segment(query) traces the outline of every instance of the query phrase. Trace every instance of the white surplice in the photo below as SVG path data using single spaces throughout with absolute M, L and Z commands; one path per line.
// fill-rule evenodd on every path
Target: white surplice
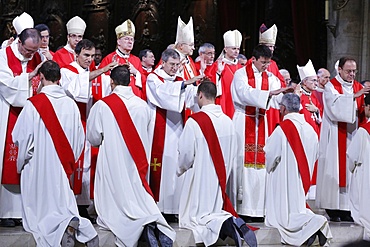
M 176 168 L 178 163 L 177 144 L 183 129 L 183 125 L 182 112 L 186 102 L 186 107 L 191 108 L 196 105 L 196 93 L 197 87 L 189 84 L 185 89 L 181 89 L 182 81 L 175 81 L 176 76 L 169 76 L 160 66 L 153 71 L 156 72 L 148 75 L 146 84 L 148 104 L 152 112 L 153 123 L 152 128 L 154 129 L 156 106 L 166 110 L 167 110 L 165 136 L 163 156 L 162 162 L 160 190 L 158 206 L 161 212 L 171 214 L 178 214 L 179 210 L 180 191 L 183 181 L 183 177 L 176 177 Z M 159 79 L 157 75 L 161 76 L 164 79 L 164 83 Z
M 212 158 L 209 152 L 209 148 L 205 138 L 198 124 L 190 117 L 186 123 L 178 144 L 179 160 L 178 175 L 192 171 L 186 178 L 181 194 L 179 216 L 179 226 L 185 228 L 191 229 L 196 243 L 203 243 L 207 246 L 214 244 L 218 239 L 221 228 L 224 221 L 232 216 L 230 213 L 223 210 L 223 201 L 221 189 Z M 235 199 L 236 183 L 236 170 L 237 144 L 236 135 L 233 124 L 229 117 L 222 112 L 221 106 L 211 104 L 202 107 L 201 111 L 205 112 L 211 119 L 218 137 L 224 159 L 226 172 L 226 178 L 229 178 L 228 184 L 234 188 L 229 188 L 234 194 L 229 196 Z
M 14 41 L 11 45 L 11 48 L 14 54 L 21 62 L 23 73 L 17 76 L 14 76 L 12 71 L 8 66 L 8 61 L 5 48 L 0 50 L 0 117 L 0 182 L 1 180 L 3 165 L 3 159 L 5 144 L 5 140 L 8 122 L 9 110 L 10 106 L 23 107 L 30 96 L 32 96 L 32 88 L 28 77 L 29 73 L 26 73 L 26 69 L 28 60 L 21 55 L 18 50 L 18 42 Z M 3 185 L 0 184 L 0 218 L 22 218 L 22 212 L 21 197 L 19 193 L 15 193 L 6 189 Z
M 369 194 L 370 188 L 370 152 L 369 154 L 370 146 L 370 138 L 369 134 L 365 129 L 360 127 L 357 132 L 347 150 L 347 156 L 350 162 L 349 165 L 349 169 L 352 173 L 352 177 L 349 194 L 350 206 L 351 214 L 353 218 L 356 223 L 362 225 L 364 228 L 364 234 L 363 239 L 370 241 L 370 214 L 369 210 L 370 200 Z
M 356 114 L 357 110 L 357 105 L 353 95 L 352 83 L 344 82 L 338 74 L 335 78 L 342 84 L 343 94 L 339 94 L 330 81 L 326 84 L 323 96 L 324 104 L 324 110 L 319 143 L 320 147 L 318 163 L 316 194 L 316 206 L 320 208 L 346 210 L 350 210 L 348 192 L 351 179 L 351 174 L 348 169 L 349 162 L 347 158 L 346 187 L 340 188 L 339 185 L 339 175 L 338 142 L 338 122 L 347 122 L 347 147 L 349 146 L 358 126 Z
M 261 90 L 262 80 L 262 73 L 258 71 L 256 67 L 252 65 L 255 78 L 255 88 L 252 88 L 248 83 L 248 77 L 246 71 L 246 67 L 241 68 L 236 71 L 231 86 L 231 90 L 235 111 L 233 118 L 233 121 L 238 138 L 238 145 L 239 147 L 237 165 L 243 167 L 239 180 L 242 183 L 238 185 L 243 194 L 237 196 L 242 198 L 241 202 L 237 206 L 237 210 L 238 214 L 251 216 L 254 217 L 263 217 L 265 213 L 265 189 L 266 169 L 258 167 L 244 167 L 245 147 L 245 132 L 249 130 L 245 130 L 245 110 L 246 106 L 252 106 L 256 107 L 256 112 L 260 109 L 269 109 L 270 107 L 279 109 L 278 101 L 280 97 L 274 96 L 269 100 L 269 92 L 280 88 L 281 84 L 278 78 L 271 73 L 267 71 L 269 87 L 269 91 L 265 90 Z M 265 126 L 265 138 L 267 138 L 268 128 L 266 115 L 264 116 Z M 256 116 L 256 134 L 258 130 L 258 119 Z
M 298 246 L 302 245 L 306 240 L 319 230 L 329 239 L 332 237 L 327 219 L 321 215 L 314 214 L 311 210 L 306 208 L 306 198 L 296 158 L 292 149 L 283 131 L 279 126 L 274 131 L 267 140 L 264 149 L 266 156 L 266 169 L 268 173 L 266 185 L 266 215 L 265 222 L 266 226 L 277 228 L 281 236 L 281 242 L 287 244 Z M 308 162 L 310 173 L 310 177 L 312 176 L 314 164 L 317 159 L 318 153 L 318 140 L 316 132 L 313 129 L 305 120 L 303 115 L 298 113 L 290 113 L 285 116 L 283 120 L 291 120 L 297 128 Z
M 18 172 L 21 172 L 21 193 L 23 205 L 23 226 L 25 230 L 33 234 L 35 240 L 38 246 L 59 246 L 63 235 L 69 223 L 73 217 L 78 217 L 80 222 L 76 235 L 77 240 L 84 243 L 94 238 L 97 234 L 90 221 L 79 216 L 76 202 L 74 194 L 70 187 L 69 181 L 55 149 L 54 143 L 39 114 L 31 102 L 27 102 L 19 116 L 12 134 L 14 143 L 19 147 L 18 153 L 17 168 Z M 51 103 L 73 151 L 76 161 L 81 152 L 84 142 L 84 134 L 79 112 L 75 102 L 68 97 L 60 86 L 56 85 L 51 85 L 43 88 L 41 92 L 46 94 Z
M 86 103 L 86 118 L 88 118 L 89 112 L 91 107 L 93 103 L 92 96 L 92 90 L 96 89 L 89 80 L 90 71 L 87 70 L 81 67 L 78 63 L 74 61 L 70 65 L 77 69 L 78 74 L 66 68 L 61 68 L 61 76 L 60 85 L 63 87 L 67 94 L 69 96 L 77 102 Z M 87 141 L 85 142 L 84 157 L 83 168 L 84 172 L 82 178 L 82 193 L 76 196 L 77 202 L 80 205 L 87 205 L 91 204 L 90 195 L 90 176 L 91 154 L 91 144 Z M 111 93 L 110 82 L 110 77 L 102 73 L 102 86 L 101 84 L 103 98 Z
M 158 229 L 164 233 L 174 241 L 176 233 L 166 222 L 151 195 L 147 192 L 142 184 L 137 168 L 129 152 L 115 118 L 111 110 L 107 104 L 102 101 L 98 101 L 91 109 L 87 125 L 87 137 L 90 143 L 94 146 L 100 145 L 97 163 L 94 197 L 96 210 L 98 215 L 97 221 L 100 226 L 113 232 L 116 237 L 116 244 L 119 246 L 137 246 L 140 237 L 145 225 L 152 222 L 156 222 Z M 150 139 L 151 113 L 147 104 L 133 93 L 131 87 L 117 86 L 113 91 L 125 104 L 140 137 L 146 153 L 148 162 L 150 157 Z

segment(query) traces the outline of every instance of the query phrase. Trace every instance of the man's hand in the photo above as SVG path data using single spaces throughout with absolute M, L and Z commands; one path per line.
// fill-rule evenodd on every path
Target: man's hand
M 39 68 L 40 68 L 45 61 L 48 61 L 46 60 L 42 62 L 38 65 L 37 66 L 33 71 L 29 73 L 28 80 L 31 81 L 33 77 L 35 77 L 38 73 Z
M 289 93 L 294 92 L 294 88 L 291 86 L 283 88 L 282 88 L 275 90 L 269 92 L 269 97 L 271 97 L 275 95 L 277 95 L 281 93 L 286 94 L 284 93 Z
M 10 37 L 7 42 L 6 45 L 6 47 L 11 45 L 13 43 L 14 39 L 14 37 Z
M 370 90 L 370 87 L 368 86 L 366 86 L 364 87 L 356 93 L 354 94 L 354 98 L 357 98 L 365 94 L 369 94 Z
M 184 82 L 184 85 L 188 85 L 192 84 L 197 81 L 201 80 L 204 76 L 205 75 L 200 75 L 196 76 Z
M 217 61 L 218 65 L 217 72 L 217 74 L 221 75 L 222 71 L 224 70 L 225 64 L 222 60 L 221 56 Z
M 103 69 L 103 73 L 107 72 L 107 71 L 111 70 L 117 66 L 118 66 L 118 62 L 116 61 L 114 61 L 110 63 L 109 64 L 102 68 Z
M 309 104 L 305 104 L 305 108 L 310 112 L 314 113 L 319 111 L 318 107 L 316 107 L 312 102 L 310 98 L 310 102 Z
M 135 76 L 137 75 L 135 74 L 139 71 L 130 63 L 128 63 L 130 74 L 134 75 Z

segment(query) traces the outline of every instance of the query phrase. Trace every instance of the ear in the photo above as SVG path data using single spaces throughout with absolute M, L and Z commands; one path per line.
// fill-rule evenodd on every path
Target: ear
M 251 59 L 252 59 L 252 62 L 258 61 L 257 60 L 253 55 Z

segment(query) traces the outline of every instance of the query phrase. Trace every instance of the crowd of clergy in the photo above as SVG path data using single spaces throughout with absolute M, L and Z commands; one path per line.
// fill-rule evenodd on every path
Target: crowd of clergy
M 101 49 L 84 37 L 86 22 L 76 15 L 67 22 L 67 44 L 54 52 L 49 49 L 50 29 L 44 24 L 35 25 L 31 15 L 24 13 L 12 20 L 17 36 L 4 41 L 0 50 L 0 225 L 9 227 L 21 224 L 26 231 L 32 233 L 38 246 L 74 246 L 76 240 L 89 246 L 99 246 L 99 237 L 93 224 L 114 234 L 116 246 L 136 246 L 143 241 L 149 246 L 172 246 L 176 240 L 174 225 L 191 230 L 196 243 L 209 246 L 228 237 L 235 241 L 235 246 L 241 246 L 243 241 L 250 247 L 257 246 L 255 222 L 263 222 L 266 226 L 279 229 L 282 244 L 297 246 L 329 245 L 333 237 L 328 222 L 354 222 L 364 227 L 364 240 L 370 240 L 370 213 L 368 209 L 370 182 L 370 160 L 369 149 L 370 85 L 356 81 L 357 68 L 355 59 L 345 56 L 338 59 L 334 76 L 323 67 L 316 71 L 310 59 L 304 66 L 297 65 L 300 81 L 292 81 L 288 70 L 280 69 L 272 59 L 277 35 L 276 24 L 269 28 L 262 24 L 259 31 L 259 42 L 249 59 L 239 53 L 243 35 L 236 29 L 223 33 L 224 47 L 216 59 L 215 48 L 211 43 L 200 44 L 198 57 L 193 61 L 194 42 L 193 19 L 185 23 L 178 17 L 176 40 L 164 50 L 156 66 L 153 52 L 149 49 L 142 50 L 138 57 L 131 53 L 135 40 L 135 25 L 130 19 L 115 27 L 118 48 L 102 58 Z M 327 211 L 327 215 L 318 215 L 309 208 L 309 203 Z

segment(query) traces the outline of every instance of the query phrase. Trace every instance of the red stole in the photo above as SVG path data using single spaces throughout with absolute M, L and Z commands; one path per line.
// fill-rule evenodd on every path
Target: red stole
M 245 166 L 260 166 L 257 168 L 264 168 L 265 162 L 265 154 L 263 150 L 265 143 L 265 117 L 266 110 L 260 109 L 256 113 L 256 107 L 252 106 L 246 106 L 245 113 L 245 153 L 244 162 Z M 254 73 L 252 67 L 252 63 L 248 63 L 245 67 L 248 78 L 248 83 L 251 87 L 256 88 Z M 269 90 L 269 86 L 267 73 L 263 71 L 262 76 L 262 81 L 261 90 Z M 258 117 L 258 123 L 257 144 L 256 142 L 256 114 Z
M 199 74 L 198 70 L 197 70 L 194 62 L 190 56 L 186 56 L 185 60 L 188 59 L 188 65 L 190 66 L 191 70 L 193 73 L 193 75 L 191 75 L 189 70 L 188 69 L 185 64 L 181 66 L 183 66 L 184 79 L 185 81 L 190 79 L 194 77 L 195 76 L 199 75 Z M 185 109 L 185 115 L 184 122 L 186 122 L 186 120 L 194 113 L 189 109 Z
M 67 66 L 74 61 L 75 61 L 75 55 L 63 47 L 64 48 L 62 48 L 55 52 L 53 56 L 53 60 L 58 63 L 58 64 L 61 68 Z
M 125 104 L 119 97 L 119 96 L 114 93 L 102 99 L 110 108 L 116 120 L 121 132 L 123 138 L 125 142 L 131 156 L 134 161 L 136 166 L 142 183 L 146 191 L 153 197 L 152 192 L 145 177 L 148 171 L 148 163 L 146 153 L 143 145 L 139 135 Z
M 3 159 L 2 184 L 9 184 L 20 185 L 20 176 L 17 172 L 17 166 L 16 168 L 18 149 L 13 142 L 11 134 L 14 128 L 17 119 L 23 107 L 14 107 L 10 105 L 9 110 L 7 130 L 5 140 L 5 145 Z M 23 71 L 21 61 L 16 57 L 9 45 L 6 49 L 6 53 L 8 62 L 8 66 L 12 71 L 14 77 L 21 75 Z M 29 73 L 33 71 L 41 61 L 41 56 L 37 53 L 35 53 L 31 60 L 28 61 L 27 64 L 26 72 Z M 38 86 L 39 81 L 38 76 L 32 79 L 32 85 L 33 93 L 36 93 Z
M 313 127 L 319 138 L 320 136 L 320 123 L 319 125 L 316 121 L 316 113 L 313 113 L 307 110 L 305 106 L 306 104 L 310 104 L 310 100 L 318 108 L 320 112 L 319 111 L 320 116 L 322 111 L 322 107 L 321 105 L 315 96 L 314 96 L 312 92 L 311 95 L 306 95 L 303 93 L 300 98 L 301 98 L 301 104 L 303 108 L 301 109 L 299 113 L 303 114 L 305 118 L 306 122 L 307 122 Z
M 238 215 L 235 210 L 226 192 L 226 182 L 227 182 L 225 165 L 223 155 L 219 141 L 218 137 L 213 124 L 210 118 L 206 113 L 202 112 L 198 112 L 191 116 L 198 124 L 207 142 L 209 150 L 216 172 L 219 182 L 224 203 L 223 204 L 223 209 L 228 212 L 232 214 L 233 216 L 238 217 Z
M 156 108 L 156 114 L 154 131 L 153 138 L 151 155 L 150 164 L 150 187 L 153 193 L 154 198 L 157 203 L 159 200 L 160 190 L 162 163 L 164 147 L 165 140 L 166 124 L 166 118 L 167 110 L 157 107 Z M 153 73 L 164 83 L 164 79 L 154 72 Z M 182 82 L 182 78 L 176 78 L 175 81 L 181 80 Z
M 281 122 L 280 126 L 285 135 L 290 146 L 294 154 L 295 158 L 297 162 L 298 168 L 301 178 L 305 194 L 307 194 L 311 184 L 310 181 L 310 174 L 308 161 L 306 156 L 302 142 L 299 134 L 296 127 L 291 120 L 285 120 Z
M 347 182 L 346 179 L 346 169 L 347 171 L 346 162 L 347 137 L 347 123 L 343 122 L 338 122 L 338 146 L 339 174 L 339 187 L 346 187 Z M 360 114 L 363 113 L 364 96 L 362 95 L 362 96 L 357 98 L 356 100 L 358 112 L 358 122 L 360 125 Z M 335 78 L 334 78 L 330 81 L 339 94 L 343 94 L 343 90 L 342 86 L 339 81 Z M 355 81 L 353 83 L 353 90 L 354 94 L 360 90 L 361 90 L 362 86 L 361 84 Z
M 53 142 L 56 151 L 61 163 L 68 178 L 71 184 L 71 176 L 75 169 L 75 159 L 73 151 L 69 142 L 59 121 L 52 105 L 50 101 L 44 93 L 41 93 L 29 99 L 36 109 L 45 125 L 45 126 L 49 133 Z M 82 181 L 82 174 L 78 174 L 73 178 L 74 184 L 79 183 L 78 179 Z M 76 193 L 74 185 L 72 190 Z

